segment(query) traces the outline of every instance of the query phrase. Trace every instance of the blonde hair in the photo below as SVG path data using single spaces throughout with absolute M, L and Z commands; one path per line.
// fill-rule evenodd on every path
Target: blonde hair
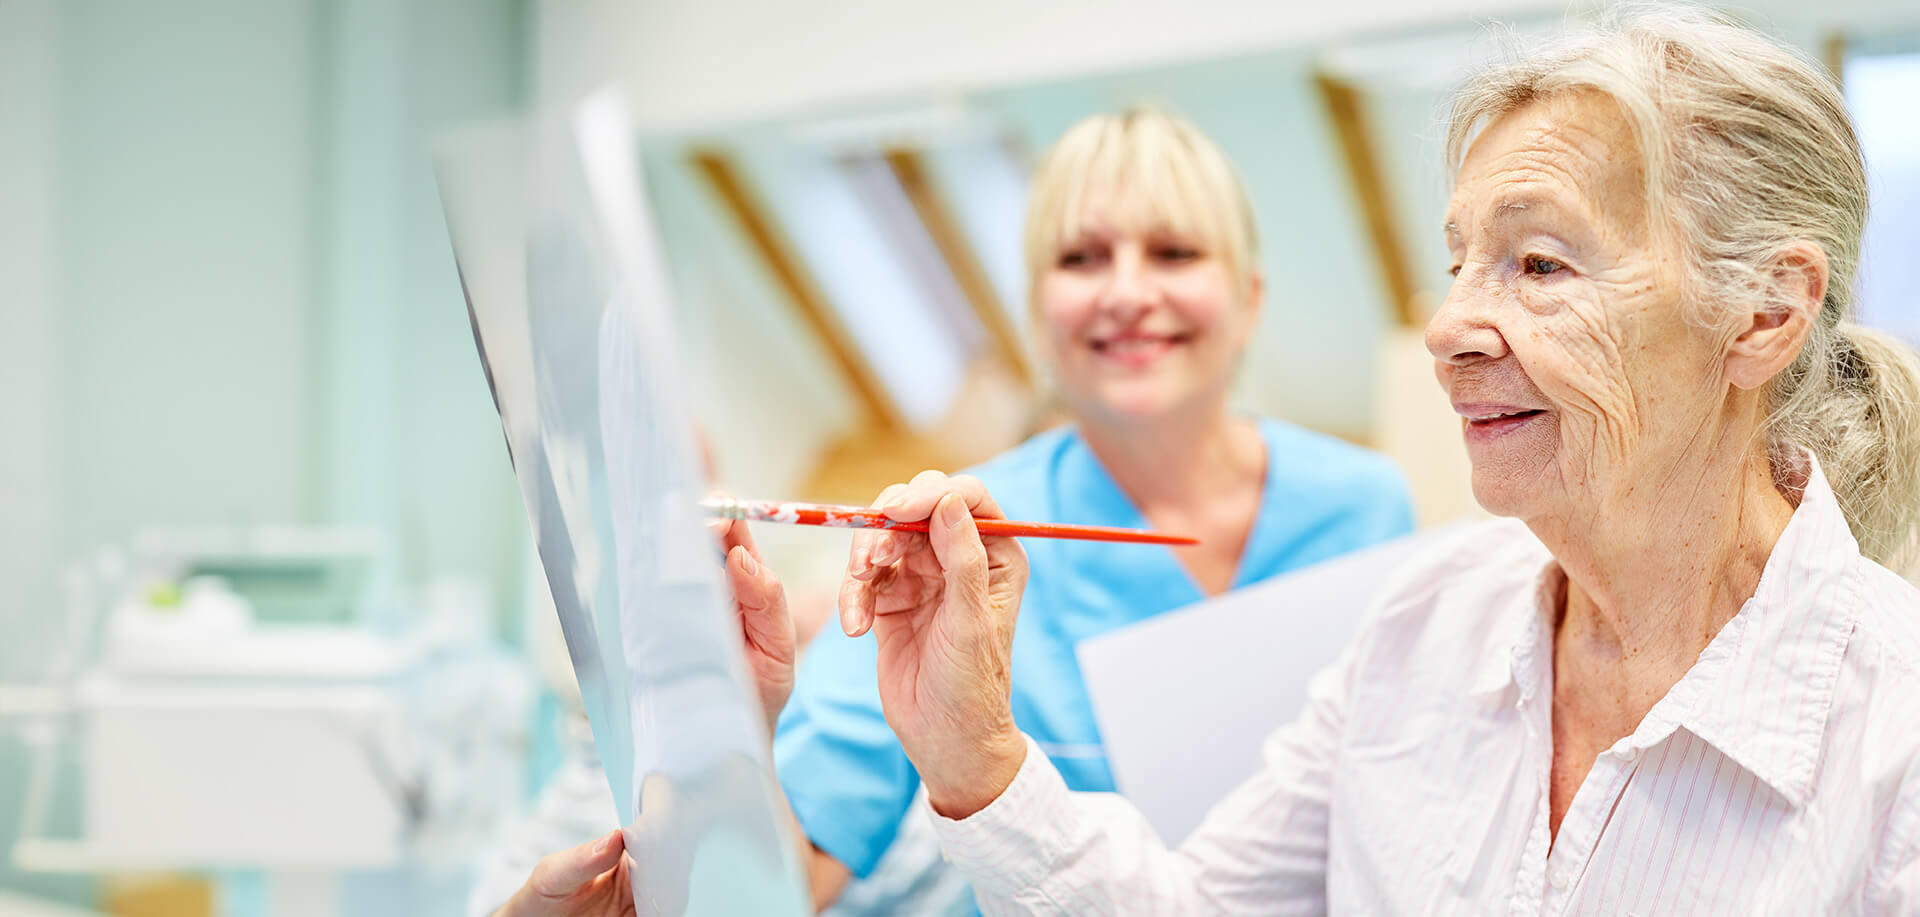
M 1819 245 L 1829 262 L 1829 284 L 1811 333 L 1794 363 L 1771 383 L 1764 444 L 1777 465 L 1805 446 L 1818 458 L 1864 554 L 1895 569 L 1910 558 L 1920 517 L 1920 360 L 1897 338 L 1850 323 L 1867 203 L 1866 173 L 1858 140 L 1838 87 L 1826 70 L 1789 47 L 1711 12 L 1670 7 L 1622 7 L 1607 24 L 1474 76 L 1454 97 L 1447 156 L 1456 173 L 1473 135 L 1488 123 L 1539 98 L 1562 93 L 1597 91 L 1617 102 L 1640 147 L 1650 213 L 1663 215 L 1652 228 L 1679 243 L 1686 255 L 1683 297 L 1688 320 L 1713 328 L 1735 315 L 1783 307 L 1770 276 L 1787 247 L 1806 241 Z
M 1054 145 L 1034 171 L 1023 238 L 1031 297 L 1033 285 L 1051 267 L 1062 243 L 1080 234 L 1088 197 L 1108 194 L 1120 211 L 1103 214 L 1131 230 L 1165 229 L 1193 239 L 1221 258 L 1245 295 L 1255 268 L 1256 236 L 1252 209 L 1242 184 L 1226 156 L 1206 135 L 1184 120 L 1153 107 L 1136 106 L 1115 114 L 1095 114 L 1076 123 Z

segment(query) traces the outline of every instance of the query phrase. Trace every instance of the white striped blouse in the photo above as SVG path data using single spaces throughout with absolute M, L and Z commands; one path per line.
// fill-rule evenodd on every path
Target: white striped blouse
M 1920 914 L 1920 591 L 1860 554 L 1829 487 L 1815 464 L 1800 504 L 1767 563 L 1756 592 L 1635 731 L 1598 757 L 1552 839 L 1548 833 L 1553 595 L 1563 574 L 1524 526 L 1507 520 L 1476 527 L 1403 570 L 1342 660 L 1316 677 L 1303 715 L 1267 740 L 1261 772 L 1222 801 L 1178 850 L 1167 850 L 1140 815 L 1117 795 L 1072 793 L 1034 748 L 1015 781 L 993 804 L 963 821 L 934 817 L 945 855 L 967 875 L 986 914 Z

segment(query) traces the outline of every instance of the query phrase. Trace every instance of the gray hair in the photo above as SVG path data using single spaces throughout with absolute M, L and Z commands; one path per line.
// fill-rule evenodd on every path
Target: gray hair
M 1473 76 L 1454 96 L 1446 155 L 1456 170 L 1478 129 L 1537 98 L 1565 92 L 1597 91 L 1615 100 L 1636 135 L 1657 231 L 1678 242 L 1686 255 L 1687 319 L 1712 328 L 1734 315 L 1778 307 L 1770 270 L 1786 247 L 1806 240 L 1820 246 L 1829 262 L 1829 285 L 1812 331 L 1793 365 L 1772 381 L 1763 434 L 1777 468 L 1804 447 L 1818 458 L 1865 556 L 1897 569 L 1911 557 L 1920 520 L 1920 360 L 1897 338 L 1850 322 L 1867 206 L 1866 171 L 1857 137 L 1836 82 L 1826 70 L 1796 50 L 1711 12 L 1670 7 L 1624 7 L 1604 25 Z

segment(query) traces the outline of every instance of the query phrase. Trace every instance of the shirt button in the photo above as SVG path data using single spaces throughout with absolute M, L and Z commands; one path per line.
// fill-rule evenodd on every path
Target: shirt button
M 1642 750 L 1638 747 L 1633 747 L 1628 749 L 1624 752 L 1622 757 L 1624 762 L 1630 764 L 1637 762 L 1641 758 Z
M 1550 873 L 1549 879 L 1550 883 L 1555 890 L 1562 890 L 1566 889 L 1569 883 L 1569 878 L 1566 872 L 1557 870 Z

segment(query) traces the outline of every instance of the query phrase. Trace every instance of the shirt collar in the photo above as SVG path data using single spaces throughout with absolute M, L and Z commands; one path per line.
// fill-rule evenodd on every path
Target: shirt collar
M 1810 792 L 1839 669 L 1858 611 L 1857 543 L 1816 459 L 1803 453 L 1804 465 L 1791 476 L 1805 475 L 1799 504 L 1768 559 L 1754 594 L 1703 651 L 1697 663 L 1653 709 L 1627 742 L 1642 748 L 1657 744 L 1678 728 L 1688 729 L 1799 806 Z M 1543 675 L 1551 661 L 1551 635 L 1565 574 L 1549 556 L 1530 580 L 1525 605 L 1507 618 L 1508 635 L 1490 645 L 1510 648 L 1475 661 L 1471 686 L 1475 694 L 1494 696 L 1516 686 L 1524 703 L 1540 685 L 1551 685 Z
M 1809 797 L 1841 663 L 1859 611 L 1858 545 L 1816 459 L 1803 452 L 1804 464 L 1792 477 L 1805 476 L 1800 503 L 1770 555 L 1753 596 L 1703 652 L 1700 661 L 1655 709 L 1635 735 L 1666 733 L 1676 726 L 1688 729 L 1799 806 Z
M 1505 617 L 1502 625 L 1507 631 L 1489 645 L 1506 648 L 1504 652 L 1493 652 L 1476 661 L 1471 689 L 1474 694 L 1491 697 L 1505 694 L 1509 688 L 1518 688 L 1522 703 L 1531 701 L 1541 681 L 1541 666 L 1550 663 L 1552 622 L 1559 606 L 1565 579 L 1564 573 L 1542 547 L 1538 557 L 1530 558 L 1531 576 L 1522 582 L 1524 600 L 1516 602 L 1516 613 Z

